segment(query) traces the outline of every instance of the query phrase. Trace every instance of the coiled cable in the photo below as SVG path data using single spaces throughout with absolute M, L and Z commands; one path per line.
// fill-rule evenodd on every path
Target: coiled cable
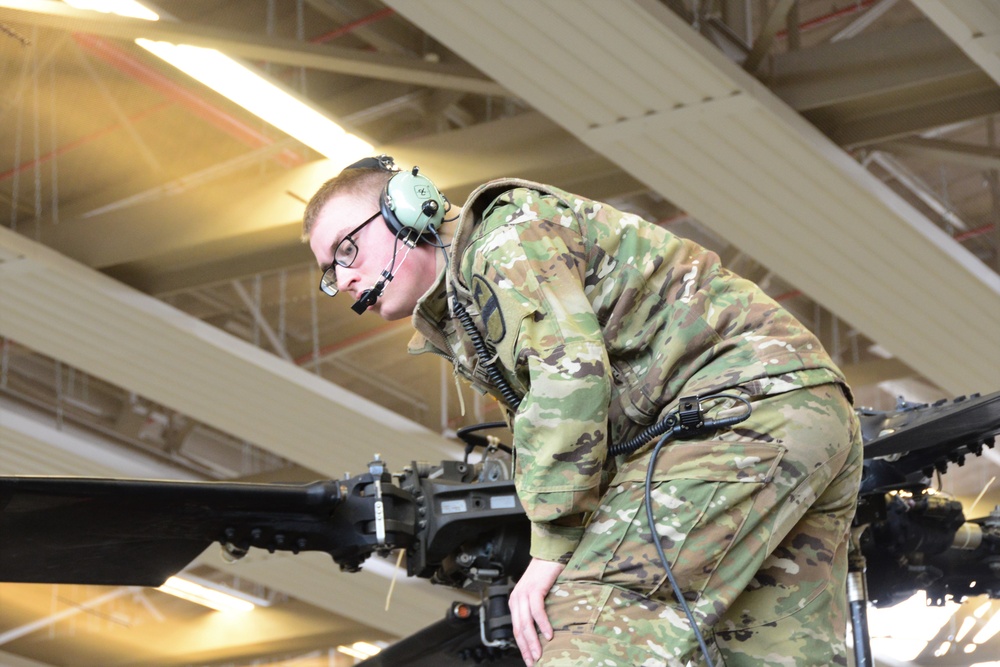
M 459 301 L 452 296 L 453 311 L 458 317 L 464 330 L 471 340 L 476 352 L 492 383 L 500 392 L 511 410 L 516 411 L 520 404 L 520 398 L 507 381 L 495 364 L 495 350 L 483 338 L 471 317 Z

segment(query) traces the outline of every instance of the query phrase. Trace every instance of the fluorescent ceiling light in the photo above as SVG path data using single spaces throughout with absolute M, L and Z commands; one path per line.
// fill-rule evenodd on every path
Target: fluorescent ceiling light
M 329 158 L 348 163 L 374 152 L 373 146 L 348 132 L 289 89 L 214 49 L 168 43 L 140 38 L 134 41 L 140 46 L 244 108 L 268 123 Z M 65 0 L 66 4 L 79 8 L 150 20 L 159 20 L 159 15 L 135 0 Z
M 345 130 L 318 111 L 298 99 L 290 92 L 216 50 L 186 45 L 179 45 L 139 38 L 136 43 L 272 125 L 297 139 L 327 157 L 348 160 L 373 153 L 373 147 Z
M 972 639 L 973 644 L 981 645 L 990 641 L 1000 630 L 1000 613 L 991 616 L 985 625 Z
M 76 8 L 89 10 L 154 21 L 159 19 L 158 14 L 141 4 L 132 0 L 63 0 L 68 4 Z
M 941 607 L 928 606 L 925 593 L 921 591 L 904 601 L 890 607 L 868 609 L 869 632 L 872 649 L 878 655 L 890 655 L 902 661 L 912 661 L 926 648 L 929 640 L 934 638 L 943 626 L 951 620 L 959 606 L 951 603 Z
M 156 590 L 223 612 L 244 612 L 253 610 L 257 606 L 266 606 L 270 604 L 267 600 L 246 594 L 240 591 L 188 574 L 170 578 Z
M 966 635 L 977 623 L 977 619 L 972 616 L 967 616 L 962 622 L 957 633 L 955 634 L 954 641 L 957 643 L 962 642 Z
M 349 646 L 345 645 L 341 645 L 337 647 L 337 651 L 346 655 L 359 659 L 366 659 L 375 655 L 381 651 L 380 647 L 367 642 L 359 641 Z

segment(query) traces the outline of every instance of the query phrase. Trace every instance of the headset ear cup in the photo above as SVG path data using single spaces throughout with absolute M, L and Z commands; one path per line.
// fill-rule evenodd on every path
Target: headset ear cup
M 392 179 L 390 178 L 384 187 L 379 201 L 381 214 L 391 232 L 398 237 L 403 229 L 403 225 L 396 216 L 392 206 L 392 201 L 389 192 L 389 185 Z
M 429 239 L 443 221 L 444 214 L 448 207 L 447 201 L 433 183 L 414 168 L 411 172 L 399 172 L 389 179 L 383 190 L 380 202 L 380 208 L 384 219 L 392 232 L 410 242 Z

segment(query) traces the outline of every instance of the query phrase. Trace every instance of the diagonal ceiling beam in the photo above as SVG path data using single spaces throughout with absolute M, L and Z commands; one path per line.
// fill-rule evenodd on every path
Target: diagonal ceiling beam
M 929 90 L 925 93 L 909 95 L 896 105 L 876 105 L 858 110 L 851 109 L 844 113 L 828 113 L 817 110 L 803 113 L 803 117 L 820 129 L 833 141 L 844 148 L 854 148 L 922 133 L 940 127 L 983 118 L 996 114 L 1000 106 L 1000 90 L 984 75 L 980 73 L 958 81 L 949 82 L 946 90 Z
M 798 0 L 778 0 L 765 21 L 760 33 L 754 43 L 751 50 L 743 64 L 744 69 L 751 73 L 755 72 L 768 53 L 779 30 L 784 23 L 789 12 Z
M 192 475 L 181 472 L 179 467 L 166 464 L 126 448 L 114 445 L 71 423 L 56 424 L 54 418 L 0 397 L 0 475 L 69 475 L 103 477 L 110 476 L 123 476 L 135 478 L 174 479 L 191 479 Z
M 929 91 L 935 83 L 955 81 L 953 85 L 979 70 L 957 46 L 928 21 L 920 21 L 858 36 L 850 40 L 822 43 L 805 49 L 776 54 L 771 70 L 764 79 L 769 88 L 790 106 L 801 112 L 888 94 L 896 95 L 914 89 Z
M 53 667 L 50 663 L 46 663 L 16 655 L 6 651 L 0 651 L 0 663 L 6 667 Z
M 402 467 L 416 455 L 433 461 L 454 457 L 460 448 L 423 427 L 228 334 L 172 308 L 0 226 L 0 335 L 243 439 L 326 476 L 337 479 L 345 471 L 362 471 L 374 453 L 381 453 L 389 465 Z
M 340 73 L 353 76 L 394 81 L 401 83 L 457 90 L 484 95 L 506 96 L 507 92 L 500 86 L 465 66 L 430 63 L 420 59 L 317 44 L 259 34 L 251 34 L 194 24 L 134 19 L 76 9 L 56 0 L 0 0 L 0 22 L 31 25 L 60 30 L 93 34 L 131 41 L 138 37 L 217 49 L 229 56 Z
M 874 177 L 673 13 L 654 0 L 613 2 L 538 3 L 523 0 L 471 3 L 454 0 L 386 0 L 390 6 L 591 146 L 769 267 L 948 392 L 965 393 L 995 387 L 1000 350 L 993 342 L 1000 327 L 1000 278 Z M 561 25 L 557 32 L 535 26 Z
M 979 66 L 996 82 L 1000 84 L 1000 7 L 995 0 L 912 0 L 914 4 L 923 12 Z
M 851 147 L 913 134 L 943 125 L 978 118 L 1000 110 L 1000 87 L 930 21 L 919 21 L 840 41 L 775 55 L 765 82 L 776 95 L 818 127 L 831 139 L 842 146 Z
M 831 42 L 841 41 L 853 38 L 875 23 L 897 4 L 898 0 L 881 0 L 858 18 L 853 21 L 847 26 L 830 38 Z
M 135 205 L 110 208 L 103 213 L 82 218 L 93 204 L 59 210 L 59 225 L 45 221 L 41 229 L 22 223 L 17 229 L 29 238 L 41 238 L 47 246 L 146 291 L 159 294 L 312 261 L 308 248 L 299 241 L 303 201 L 344 166 L 325 159 L 276 175 L 268 175 L 249 182 L 209 181 L 175 195 L 149 197 Z M 531 112 L 446 133 L 434 135 L 377 149 L 394 156 L 400 165 L 418 165 L 457 204 L 480 182 L 515 172 L 566 187 L 583 186 L 609 197 L 642 188 L 638 181 L 537 112 Z
M 325 16 L 340 27 L 340 31 L 349 28 L 352 35 L 380 51 L 402 54 L 417 54 L 424 45 L 423 35 L 409 26 L 398 23 L 379 21 L 373 26 L 371 19 L 389 10 L 383 9 L 363 17 L 357 13 L 357 8 L 347 5 L 339 7 L 345 3 L 332 0 L 306 0 L 307 4 L 315 11 Z
M 968 144 L 945 140 L 914 137 L 885 143 L 878 147 L 895 153 L 926 157 L 938 160 L 960 164 L 981 170 L 1000 169 L 1000 149 L 993 147 Z

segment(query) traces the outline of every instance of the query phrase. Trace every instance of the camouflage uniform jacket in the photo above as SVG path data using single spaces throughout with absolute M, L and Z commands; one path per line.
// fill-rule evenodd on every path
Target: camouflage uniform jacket
M 599 504 L 609 444 L 625 441 L 653 422 L 682 395 L 703 394 L 740 385 L 754 395 L 776 394 L 794 388 L 844 380 L 813 334 L 755 285 L 723 268 L 717 255 L 632 214 L 545 185 L 513 179 L 488 182 L 470 195 L 457 226 L 447 268 L 418 304 L 412 320 L 417 332 L 410 344 L 411 353 L 433 351 L 448 357 L 457 371 L 479 389 L 498 395 L 480 366 L 470 338 L 450 312 L 447 291 L 463 304 L 496 353 L 496 364 L 522 400 L 512 420 L 516 452 L 515 479 L 518 495 L 532 524 L 531 552 L 534 557 L 565 562 L 582 536 L 586 519 Z

